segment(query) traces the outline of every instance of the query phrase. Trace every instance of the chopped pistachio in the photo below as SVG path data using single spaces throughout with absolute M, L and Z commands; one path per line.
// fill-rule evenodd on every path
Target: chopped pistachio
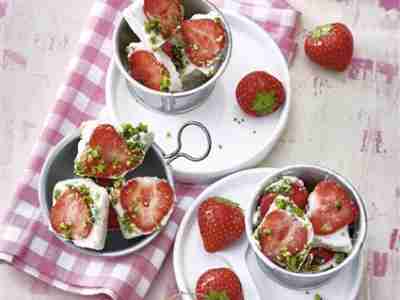
M 169 74 L 165 72 L 164 75 L 163 73 L 161 78 L 160 85 L 160 91 L 167 92 L 168 92 L 171 84 L 171 82 Z
M 62 223 L 59 226 L 59 227 L 65 239 L 72 239 L 72 226 L 70 224 Z
M 95 147 L 97 148 L 88 148 L 87 153 L 89 158 L 93 159 L 97 159 L 101 157 L 100 147 Z
M 342 206 L 342 202 L 340 200 L 336 200 L 335 202 L 335 206 L 337 210 L 341 210 Z
M 272 230 L 269 228 L 268 228 L 264 230 L 264 234 L 268 236 L 272 235 Z
M 347 254 L 346 253 L 338 252 L 336 253 L 335 254 L 335 263 L 338 264 L 342 263 L 345 259 L 347 256 Z
M 321 298 L 320 294 L 317 293 L 316 295 L 315 293 L 314 300 L 322 300 L 322 296 Z
M 146 23 L 144 24 L 146 33 L 150 34 L 151 33 L 159 34 L 161 30 L 161 28 L 160 21 L 157 19 L 152 19 L 144 22 Z
M 286 208 L 288 204 L 288 202 L 282 197 L 276 197 L 275 201 L 275 205 L 280 209 L 286 209 Z
M 61 194 L 61 190 L 55 190 L 54 193 L 54 198 L 57 199 L 58 199 Z
M 82 163 L 83 162 L 77 161 L 76 161 L 74 165 L 74 172 L 76 175 L 80 175 L 85 173 L 85 169 Z
M 100 163 L 95 167 L 96 169 L 96 173 L 103 173 L 105 171 L 106 167 L 104 163 Z
M 147 133 L 148 131 L 148 126 L 145 124 L 141 122 L 140 122 L 137 128 L 138 131 L 140 132 Z
M 132 233 L 134 229 L 132 222 L 130 220 L 129 216 L 126 214 L 125 213 L 123 217 L 118 217 L 121 224 L 124 230 L 129 233 Z

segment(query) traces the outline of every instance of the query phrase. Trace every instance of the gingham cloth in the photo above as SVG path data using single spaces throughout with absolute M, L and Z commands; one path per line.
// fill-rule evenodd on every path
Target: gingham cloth
M 30 163 L 18 185 L 13 206 L 8 213 L 1 227 L 0 238 L 0 259 L 6 261 L 18 269 L 61 289 L 85 295 L 104 294 L 116 299 L 143 299 L 171 247 L 180 221 L 183 216 L 185 208 L 204 187 L 177 184 L 177 195 L 181 202 L 164 231 L 148 246 L 135 254 L 123 257 L 110 259 L 87 256 L 79 253 L 67 247 L 50 233 L 40 213 L 38 201 L 38 178 L 43 164 L 50 149 L 72 130 L 78 127 L 82 121 L 95 118 L 105 103 L 104 85 L 107 71 L 112 55 L 112 46 L 111 39 L 115 22 L 121 11 L 131 2 L 127 0 L 96 0 L 90 13 L 89 21 L 79 40 L 79 50 L 68 66 L 69 78 L 61 87 L 57 95 L 54 108 L 47 118 L 43 131 L 33 151 Z M 294 34 L 299 14 L 295 11 L 283 0 L 247 0 L 243 1 L 213 0 L 219 7 L 235 10 L 255 20 L 271 34 L 290 62 L 295 51 Z M 2 0 L 2 8 L 7 7 Z

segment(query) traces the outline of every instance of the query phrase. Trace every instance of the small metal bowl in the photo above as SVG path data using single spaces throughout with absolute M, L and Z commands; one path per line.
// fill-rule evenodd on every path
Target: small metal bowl
M 222 23 L 225 29 L 226 37 L 226 46 L 223 51 L 221 60 L 216 73 L 207 81 L 199 86 L 185 91 L 172 93 L 168 92 L 161 92 L 146 87 L 139 82 L 133 79 L 129 73 L 128 63 L 126 51 L 126 47 L 132 42 L 138 42 L 139 38 L 134 34 L 127 23 L 123 17 L 117 22 L 113 37 L 113 41 L 114 51 L 113 50 L 114 61 L 124 78 L 126 79 L 128 88 L 134 99 L 148 108 L 164 113 L 171 114 L 177 114 L 186 112 L 192 110 L 202 104 L 205 100 L 213 91 L 218 80 L 224 72 L 230 60 L 232 49 L 232 35 L 229 25 L 221 11 L 216 8 L 213 4 L 205 0 L 184 0 L 183 3 L 185 10 L 185 19 L 199 13 L 204 14 L 215 11 L 221 16 Z
M 317 287 L 336 276 L 347 266 L 351 264 L 354 260 L 358 258 L 366 239 L 367 231 L 367 212 L 364 202 L 356 190 L 349 181 L 337 173 L 331 170 L 317 166 L 309 165 L 296 165 L 281 169 L 273 173 L 258 184 L 258 188 L 252 197 L 251 203 L 249 208 L 246 212 L 245 220 L 246 230 L 246 234 L 251 246 L 252 251 L 256 254 L 258 264 L 264 273 L 273 280 L 286 287 L 294 289 L 308 289 Z M 352 226 L 351 235 L 353 243 L 353 249 L 349 256 L 340 264 L 332 269 L 316 273 L 297 273 L 291 272 L 280 267 L 263 254 L 257 245 L 253 237 L 254 227 L 252 221 L 258 205 L 259 198 L 263 194 L 265 187 L 282 177 L 283 176 L 295 176 L 301 178 L 304 182 L 308 190 L 312 191 L 319 182 L 326 179 L 331 179 L 342 185 L 352 198 L 359 208 L 359 217 L 355 224 Z
M 206 127 L 198 122 L 191 121 L 184 124 L 180 129 L 177 136 L 178 147 L 175 151 L 169 154 L 165 154 L 159 146 L 154 143 L 148 151 L 142 164 L 136 169 L 128 173 L 124 178 L 127 179 L 138 177 L 156 177 L 167 180 L 172 187 L 174 187 L 174 181 L 170 165 L 175 159 L 182 157 L 194 161 L 200 161 L 206 158 L 210 152 L 211 148 L 211 139 L 208 131 Z M 74 175 L 74 163 L 80 138 L 80 132 L 77 130 L 57 144 L 48 156 L 42 169 L 39 184 L 39 199 L 42 213 L 48 225 L 51 226 L 49 215 L 53 200 L 53 189 L 57 182 L 68 179 L 75 178 L 82 178 Z M 68 246 L 83 253 L 91 255 L 113 257 L 129 254 L 138 250 L 144 247 L 154 239 L 160 233 L 160 229 L 149 235 L 139 237 L 127 240 L 122 235 L 121 230 L 108 230 L 104 249 L 99 251 L 85 248 L 80 248 L 69 241 L 63 239 L 56 235 L 54 235 Z M 207 138 L 208 146 L 204 154 L 199 157 L 192 157 L 191 155 L 181 152 L 182 146 L 182 133 L 187 126 L 197 126 L 203 131 Z

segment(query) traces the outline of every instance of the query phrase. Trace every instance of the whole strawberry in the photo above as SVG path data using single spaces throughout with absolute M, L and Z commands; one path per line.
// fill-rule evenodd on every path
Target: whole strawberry
M 225 248 L 235 241 L 239 239 L 244 231 L 244 216 L 240 207 L 235 203 L 229 200 L 219 197 L 210 197 L 200 205 L 198 212 L 198 219 L 200 231 L 204 246 L 207 252 L 215 252 Z
M 214 268 L 216 269 L 211 269 L 202 274 L 198 280 L 196 286 L 196 300 L 244 300 L 242 289 L 240 281 L 236 274 L 228 268 Z
M 325 68 L 340 71 L 344 71 L 350 63 L 353 55 L 353 37 L 351 31 L 344 24 L 338 23 L 334 23 L 316 27 L 306 38 L 304 47 L 307 55 L 310 59 Z
M 265 116 L 274 112 L 285 102 L 285 91 L 281 82 L 276 78 L 270 74 L 264 71 L 254 71 L 242 78 L 236 88 L 236 97 L 239 105 L 243 111 L 252 116 Z

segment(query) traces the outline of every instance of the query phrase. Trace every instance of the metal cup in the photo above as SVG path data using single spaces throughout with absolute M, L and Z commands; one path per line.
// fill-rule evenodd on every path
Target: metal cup
M 263 180 L 259 185 L 251 199 L 250 207 L 246 212 L 245 220 L 246 230 L 246 234 L 251 246 L 251 250 L 255 252 L 259 266 L 266 275 L 279 284 L 292 289 L 307 289 L 314 288 L 323 284 L 330 279 L 336 276 L 347 266 L 351 265 L 353 261 L 359 257 L 361 251 L 367 236 L 367 212 L 364 202 L 356 190 L 348 180 L 331 170 L 317 166 L 309 165 L 296 165 L 281 169 L 273 173 Z M 309 191 L 313 190 L 317 183 L 326 179 L 332 179 L 344 187 L 358 207 L 359 211 L 359 216 L 353 227 L 351 234 L 353 245 L 353 250 L 345 260 L 340 264 L 332 269 L 316 273 L 295 273 L 284 269 L 277 265 L 262 253 L 258 247 L 253 237 L 254 227 L 252 222 L 253 216 L 256 211 L 259 199 L 268 185 L 278 180 L 283 176 L 295 176 L 301 178 Z
M 134 99 L 148 108 L 164 113 L 171 114 L 177 114 L 186 112 L 192 110 L 202 104 L 205 100 L 212 92 L 218 80 L 224 72 L 230 60 L 232 49 L 232 37 L 230 28 L 223 14 L 212 4 L 205 0 L 184 0 L 183 3 L 185 10 L 185 19 L 190 17 L 194 14 L 206 14 L 215 10 L 220 15 L 226 34 L 226 46 L 222 53 L 222 58 L 219 63 L 217 71 L 213 76 L 200 86 L 180 92 L 161 92 L 146 87 L 132 78 L 129 72 L 126 48 L 131 42 L 138 42 L 139 38 L 132 31 L 126 21 L 122 17 L 117 23 L 113 38 L 114 52 L 114 61 L 123 76 L 127 82 L 128 88 Z

